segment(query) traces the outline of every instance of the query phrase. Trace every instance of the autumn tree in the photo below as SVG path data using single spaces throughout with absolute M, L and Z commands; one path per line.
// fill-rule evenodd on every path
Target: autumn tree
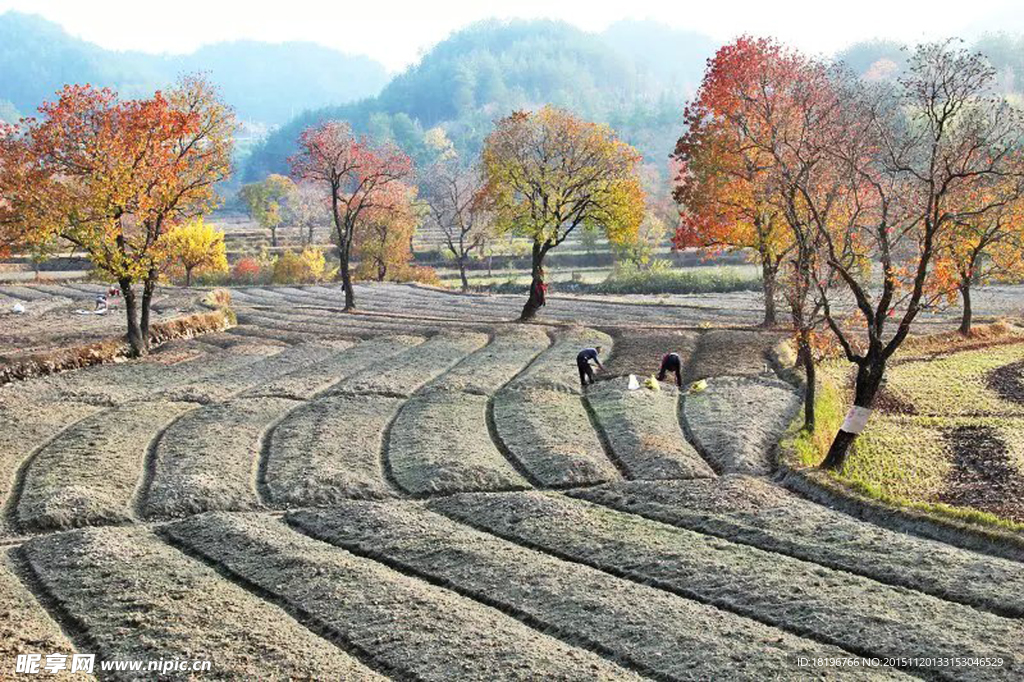
M 239 196 L 245 205 L 249 216 L 265 229 L 271 230 L 271 246 L 278 247 L 277 229 L 282 224 L 284 216 L 284 205 L 293 195 L 296 189 L 295 185 L 289 177 L 271 173 L 265 180 L 244 185 L 239 191 Z
M 941 248 L 959 223 L 988 216 L 1021 197 L 1024 169 L 1019 152 L 1024 144 L 1024 120 L 1019 112 L 992 91 L 994 73 L 984 57 L 943 42 L 919 46 L 912 55 L 906 75 L 895 85 L 869 86 L 851 79 L 844 96 L 842 124 L 827 138 L 829 151 L 850 184 L 849 202 L 856 217 L 842 230 L 826 224 L 818 226 L 825 242 L 825 258 L 842 283 L 842 294 L 853 301 L 858 319 L 851 325 L 830 295 L 823 296 L 826 320 L 848 360 L 856 366 L 853 407 L 821 466 L 831 469 L 842 468 L 851 446 L 871 412 L 889 360 L 905 340 L 920 312 L 941 302 L 949 287 L 938 264 Z M 963 204 L 962 197 L 973 194 L 981 199 L 969 206 Z
M 792 82 L 800 65 L 796 58 L 775 41 L 743 37 L 720 49 L 710 61 L 699 89 L 684 111 L 686 131 L 677 143 L 673 157 L 679 169 L 673 194 L 681 210 L 681 220 L 673 240 L 676 248 L 696 247 L 712 250 L 748 250 L 760 266 L 764 293 L 764 327 L 777 325 L 777 278 L 780 267 L 793 245 L 775 196 L 772 174 L 775 159 L 760 145 L 750 144 L 751 136 L 762 137 L 765 131 L 761 124 L 761 107 L 769 103 L 774 94 L 769 85 Z
M 412 259 L 410 243 L 420 219 L 418 207 L 414 200 L 415 191 L 402 183 L 394 183 L 388 190 L 398 195 L 388 201 L 388 209 L 372 209 L 366 213 L 361 225 L 356 233 L 353 255 L 359 260 L 358 276 L 382 282 L 404 272 Z
M 548 106 L 534 113 L 520 111 L 498 121 L 494 130 L 485 141 L 481 163 L 484 185 L 480 200 L 493 212 L 495 230 L 500 233 L 512 233 L 530 238 L 532 245 L 531 292 L 519 318 L 524 321 L 532 319 L 545 301 L 543 265 L 546 254 L 561 243 L 578 228 L 602 230 L 613 245 L 628 240 L 636 234 L 644 214 L 644 195 L 639 174 L 640 156 L 632 147 L 618 139 L 609 127 L 582 120 L 568 112 Z
M 327 121 L 317 126 L 308 128 L 301 134 L 299 141 L 300 151 L 290 159 L 293 175 L 318 187 L 331 208 L 335 242 L 338 248 L 341 275 L 345 296 L 345 311 L 356 308 L 350 268 L 350 260 L 357 231 L 371 215 L 378 215 L 399 209 L 403 194 L 392 190 L 412 174 L 412 161 L 390 142 L 380 146 L 373 145 L 365 138 L 355 138 L 348 123 Z
M 308 246 L 313 245 L 315 240 L 315 232 L 317 228 L 330 228 L 332 223 L 329 204 L 318 187 L 308 183 L 300 183 L 288 197 L 285 205 L 284 218 L 287 223 L 296 227 L 301 231 L 303 245 Z
M 950 292 L 959 294 L 962 308 L 959 332 L 966 336 L 971 333 L 973 320 L 972 292 L 975 286 L 1000 279 L 1015 279 L 1024 274 L 1024 201 L 1018 199 L 998 202 L 999 194 L 1014 194 L 1013 177 L 988 187 L 973 188 L 974 192 L 964 197 L 959 209 L 961 213 L 953 223 L 937 254 L 937 268 L 951 286 Z M 975 207 L 991 204 L 990 210 L 975 213 Z
M 184 272 L 186 287 L 191 287 L 193 274 L 227 272 L 228 268 L 224 238 L 224 233 L 208 224 L 201 217 L 191 221 L 179 224 L 170 229 L 161 241 L 161 248 L 168 269 L 179 269 Z
M 618 259 L 626 262 L 639 270 L 647 270 L 657 263 L 655 256 L 659 247 L 665 241 L 668 230 L 666 224 L 654 211 L 647 210 L 635 235 L 614 245 L 613 249 Z
M 469 285 L 466 273 L 467 262 L 474 253 L 481 251 L 491 228 L 490 215 L 477 199 L 483 188 L 483 180 L 478 171 L 461 165 L 456 157 L 449 155 L 431 166 L 425 173 L 421 185 L 423 192 L 422 198 L 428 208 L 428 219 L 441 232 L 444 246 L 454 259 L 459 270 L 462 289 L 467 290 Z
M 55 101 L 40 106 L 41 119 L 27 121 L 19 134 L 5 136 L 0 144 L 0 197 L 0 222 L 7 231 L 37 244 L 61 238 L 85 252 L 99 270 L 118 282 L 124 298 L 130 344 L 134 355 L 148 352 L 150 306 L 160 271 L 162 238 L 176 225 L 209 211 L 216 201 L 214 185 L 229 175 L 234 116 L 207 81 L 197 77 L 185 77 L 172 89 L 148 99 L 120 101 L 113 91 L 85 86 L 66 86 Z

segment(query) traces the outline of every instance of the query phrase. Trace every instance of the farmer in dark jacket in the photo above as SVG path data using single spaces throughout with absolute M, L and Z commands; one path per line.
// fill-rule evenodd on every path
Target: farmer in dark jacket
M 674 372 L 676 379 L 676 383 L 678 387 L 682 387 L 681 370 L 681 359 L 678 353 L 670 352 L 664 356 L 661 362 L 660 370 L 658 376 L 658 381 L 663 381 L 667 373 Z
M 596 347 L 584 349 L 579 352 L 576 359 L 581 383 L 581 386 L 585 386 L 589 383 L 593 384 L 593 370 L 589 361 L 594 361 L 599 369 L 604 369 L 600 361 L 598 356 L 602 349 L 601 345 Z

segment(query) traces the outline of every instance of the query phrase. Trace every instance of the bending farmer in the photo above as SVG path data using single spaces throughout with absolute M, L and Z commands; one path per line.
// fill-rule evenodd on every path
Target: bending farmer
M 681 370 L 681 358 L 677 353 L 672 352 L 663 356 L 658 377 L 658 381 L 663 381 L 667 372 L 674 372 L 676 379 L 676 383 L 678 387 L 682 387 Z
M 581 383 L 581 386 L 585 386 L 589 383 L 593 384 L 593 370 L 590 364 L 591 359 L 595 362 L 598 368 L 603 369 L 603 366 L 600 361 L 598 356 L 602 349 L 601 345 L 594 348 L 588 348 L 579 352 L 576 359 Z

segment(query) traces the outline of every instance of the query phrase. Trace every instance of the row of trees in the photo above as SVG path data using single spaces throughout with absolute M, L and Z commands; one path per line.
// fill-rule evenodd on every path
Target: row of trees
M 970 287 L 988 275 L 1019 271 L 1024 260 L 1024 233 L 1020 214 L 1024 200 L 1024 117 L 992 89 L 995 75 L 985 58 L 948 42 L 922 45 L 910 55 L 904 75 L 896 81 L 867 83 L 844 69 L 801 54 L 770 40 L 741 39 L 721 49 L 710 62 L 700 90 L 685 111 L 687 130 L 678 143 L 675 156 L 681 167 L 675 192 L 684 219 L 675 237 L 677 246 L 750 249 L 761 263 L 765 287 L 765 324 L 775 323 L 775 291 L 789 307 L 808 387 L 806 426 L 813 430 L 815 353 L 825 340 L 835 342 L 856 370 L 853 412 L 835 438 L 823 466 L 840 468 L 878 393 L 887 365 L 921 313 L 961 296 L 964 302 L 963 332 L 971 330 Z
M 530 320 L 544 303 L 545 284 L 543 266 L 545 256 L 577 229 L 603 232 L 613 245 L 629 245 L 638 239 L 645 211 L 645 198 L 639 174 L 640 154 L 619 140 L 607 126 L 586 122 L 562 110 L 546 107 L 534 113 L 516 112 L 498 121 L 484 145 L 479 163 L 472 166 L 461 164 L 454 152 L 444 155 L 422 174 L 421 189 L 428 216 L 439 228 L 447 248 L 458 265 L 464 287 L 468 285 L 465 272 L 467 258 L 490 236 L 508 234 L 526 237 L 532 244 L 532 285 L 521 318 Z M 383 279 L 391 251 L 406 249 L 416 220 L 411 182 L 416 178 L 411 159 L 392 144 L 375 145 L 366 139 L 355 136 L 346 122 L 329 121 L 302 132 L 299 153 L 290 160 L 294 178 L 316 189 L 329 208 L 345 297 L 345 310 L 354 309 L 355 301 L 350 264 L 356 244 L 370 244 L 370 250 L 358 255 L 376 264 L 378 277 Z

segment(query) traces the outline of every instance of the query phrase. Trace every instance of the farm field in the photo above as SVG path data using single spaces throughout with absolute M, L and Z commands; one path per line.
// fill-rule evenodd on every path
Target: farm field
M 96 653 L 98 660 L 209 659 L 211 675 L 184 679 L 495 680 L 911 679 L 1012 680 L 1024 677 L 1024 562 L 870 523 L 800 496 L 776 482 L 777 446 L 801 408 L 798 390 L 773 372 L 767 353 L 784 335 L 755 329 L 761 306 L 755 293 L 663 298 L 551 296 L 536 325 L 514 324 L 521 296 L 459 294 L 415 286 L 359 285 L 357 314 L 342 314 L 338 287 L 244 287 L 232 291 L 237 327 L 165 344 L 143 360 L 108 364 L 0 386 L 0 677 L 13 670 L 13 654 L 35 647 Z M 886 434 L 918 439 L 933 457 L 932 482 L 965 457 L 955 439 L 980 434 L 998 445 L 1004 494 L 1024 492 L 1020 377 L 1024 345 L 1008 343 L 934 359 L 923 352 L 894 366 L 887 405 L 868 447 L 903 447 Z M 650 376 L 669 350 L 684 358 L 682 390 L 669 377 L 657 390 L 627 390 L 627 375 Z M 801 668 L 801 658 L 904 658 L 891 667 Z M 606 369 L 581 390 L 574 358 L 581 348 L 600 345 Z M 0 286 L 0 297 L 63 305 L 61 289 Z M 28 342 L 42 348 L 78 331 L 52 321 L 41 325 Z M 1001 667 L 949 667 L 937 661 L 953 655 L 1002 659 Z M 1003 314 L 1009 296 L 997 291 L 977 304 L 980 315 Z M 947 503 L 1012 515 L 1012 507 L 974 507 L 978 499 L 963 495 Z M 934 382 L 956 372 L 958 393 L 947 396 Z M 688 382 L 705 378 L 707 389 L 689 393 Z M 3 335 L 18 336 L 3 317 Z M 169 289 L 168 301 L 188 296 Z

